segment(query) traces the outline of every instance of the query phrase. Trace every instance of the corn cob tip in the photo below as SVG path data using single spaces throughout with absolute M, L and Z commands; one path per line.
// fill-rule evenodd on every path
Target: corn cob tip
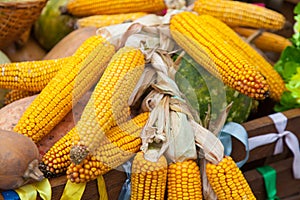
M 63 174 L 65 173 L 58 173 L 54 171 L 50 171 L 52 170 L 48 168 L 50 167 L 43 162 L 40 162 L 39 164 L 39 168 L 40 170 L 43 174 L 45 178 L 54 178 L 59 176 Z
M 250 187 L 241 170 L 237 166 L 234 160 L 230 156 L 226 156 L 217 164 L 207 163 L 206 167 L 206 171 L 207 177 L 209 182 L 216 194 L 219 200 L 236 199 L 249 199 L 254 200 L 256 199 Z
M 71 162 L 75 163 L 77 165 L 79 164 L 88 156 L 89 152 L 85 146 L 80 145 L 76 145 L 72 147 L 70 151 L 70 158 Z
M 140 151 L 136 155 L 133 160 L 132 164 L 131 185 L 131 200 L 141 200 L 160 199 L 164 199 L 167 183 L 167 160 L 165 156 L 160 157 L 157 162 L 152 162 L 145 159 L 144 153 Z
M 270 97 L 270 90 L 268 89 L 264 94 L 263 100 L 264 99 L 268 97 Z
M 97 161 L 95 157 L 90 155 L 88 155 L 86 159 L 84 159 L 81 163 L 77 165 L 73 163 L 70 164 L 67 169 L 66 173 L 67 179 L 73 183 L 85 183 L 89 181 L 95 180 L 98 176 L 102 175 L 111 170 L 112 169 L 103 163 L 98 161 Z

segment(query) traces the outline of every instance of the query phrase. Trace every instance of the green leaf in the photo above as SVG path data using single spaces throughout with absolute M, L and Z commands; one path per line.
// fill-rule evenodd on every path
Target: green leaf
M 298 3 L 295 7 L 293 12 L 295 13 L 293 14 L 300 14 L 300 3 Z
M 274 106 L 274 110 L 277 112 L 281 112 L 287 110 L 295 108 L 299 108 L 300 106 L 300 104 L 298 104 L 296 98 L 293 97 L 291 93 L 292 92 L 286 91 L 282 94 L 282 96 L 280 102 L 278 103 Z
M 300 27 L 297 28 L 298 32 L 297 31 L 294 35 L 293 33 L 292 39 L 291 37 L 290 39 L 292 43 L 295 47 L 300 48 Z
M 296 104 L 297 103 L 295 98 L 291 95 L 291 92 L 285 91 L 282 96 L 280 102 L 281 104 L 287 106 L 292 104 Z
M 279 60 L 275 63 L 274 68 L 281 76 L 286 84 L 287 91 L 282 94 L 279 104 L 278 102 L 274 107 L 274 111 L 279 112 L 295 108 L 300 108 L 300 2 L 294 7 L 294 12 L 296 15 L 294 18 L 296 22 L 295 23 L 293 28 L 295 33 L 293 35 L 290 39 L 293 45 L 286 48 L 281 54 Z
M 292 61 L 290 62 L 286 62 L 283 67 L 283 73 L 282 71 L 283 80 L 284 78 L 285 82 L 289 82 L 291 78 L 295 73 L 296 75 L 297 69 L 299 66 L 300 68 L 300 63 L 299 63 Z
M 284 51 L 282 53 L 280 57 L 280 61 L 281 60 L 284 62 L 293 61 L 299 63 L 300 63 L 300 49 L 297 48 L 292 46 L 287 46 L 289 47 L 286 47 Z
M 280 57 L 278 61 L 274 66 L 274 69 L 279 73 L 286 83 L 290 80 L 291 76 L 292 76 L 297 73 L 296 72 L 297 68 L 300 67 L 300 49 L 293 46 L 288 46 L 290 47 L 286 47 L 284 51 L 282 52 Z
M 288 83 L 287 85 L 286 83 L 286 89 L 287 87 L 288 91 L 290 91 L 292 96 L 299 102 L 300 100 L 300 66 L 297 70 L 297 73 L 291 77 L 291 79 Z

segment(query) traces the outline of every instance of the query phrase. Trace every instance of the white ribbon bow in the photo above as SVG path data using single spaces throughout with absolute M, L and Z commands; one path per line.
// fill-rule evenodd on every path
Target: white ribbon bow
M 274 113 L 276 114 L 269 115 L 269 116 L 273 121 L 278 132 L 279 133 L 272 133 L 264 135 L 249 138 L 249 150 L 251 150 L 257 147 L 275 142 L 276 140 L 276 143 L 274 151 L 274 155 L 278 154 L 283 152 L 283 146 L 284 148 L 283 140 L 283 138 L 288 147 L 292 152 L 294 156 L 293 165 L 293 170 L 294 178 L 299 179 L 300 179 L 300 155 L 299 142 L 297 137 L 292 132 L 285 130 L 287 123 L 288 120 L 286 116 L 281 113 Z

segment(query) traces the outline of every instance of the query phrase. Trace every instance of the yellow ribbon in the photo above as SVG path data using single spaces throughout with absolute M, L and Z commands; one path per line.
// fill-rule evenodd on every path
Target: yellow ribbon
M 72 182 L 68 180 L 66 184 L 62 195 L 60 200 L 71 200 L 69 199 L 76 200 L 80 200 L 84 192 L 86 185 L 86 183 L 72 183 Z M 99 196 L 99 200 L 108 200 L 108 196 L 107 194 L 105 182 L 103 176 L 99 176 L 97 179 L 97 183 Z
M 108 200 L 108 198 L 105 182 L 103 176 L 99 176 L 97 179 L 97 183 L 99 196 L 99 200 Z
M 44 200 L 51 200 L 52 192 L 50 183 L 48 179 L 44 178 L 42 181 L 29 184 L 23 186 L 15 190 L 16 193 L 18 193 L 20 199 L 23 200 L 32 200 L 37 198 L 37 193 L 39 193 L 40 197 Z
M 84 192 L 86 185 L 86 183 L 72 183 L 69 179 L 66 184 L 62 195 L 60 200 L 71 200 L 69 199 L 76 200 L 80 200 Z

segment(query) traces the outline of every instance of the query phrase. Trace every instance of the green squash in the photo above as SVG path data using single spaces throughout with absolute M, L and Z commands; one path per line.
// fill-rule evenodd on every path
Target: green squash
M 213 76 L 207 71 L 197 63 L 189 56 L 185 55 L 182 59 L 178 70 L 175 77 L 175 81 L 182 92 L 186 97 L 193 108 L 198 112 L 201 119 L 203 121 L 208 111 L 208 105 L 210 106 L 211 112 L 211 119 L 216 119 L 229 103 L 234 102 L 228 116 L 227 122 L 231 121 L 232 122 L 241 123 L 247 120 L 251 111 L 253 99 L 244 95 L 233 89 L 223 84 L 223 82 Z
M 44 49 L 48 51 L 64 37 L 69 33 L 74 30 L 74 28 L 75 18 L 69 15 L 65 14 L 61 14 L 60 7 L 65 5 L 68 1 L 69 0 L 48 0 L 47 4 L 46 5 L 43 9 L 41 14 L 36 22 L 35 21 L 34 28 L 34 35 L 37 40 Z

